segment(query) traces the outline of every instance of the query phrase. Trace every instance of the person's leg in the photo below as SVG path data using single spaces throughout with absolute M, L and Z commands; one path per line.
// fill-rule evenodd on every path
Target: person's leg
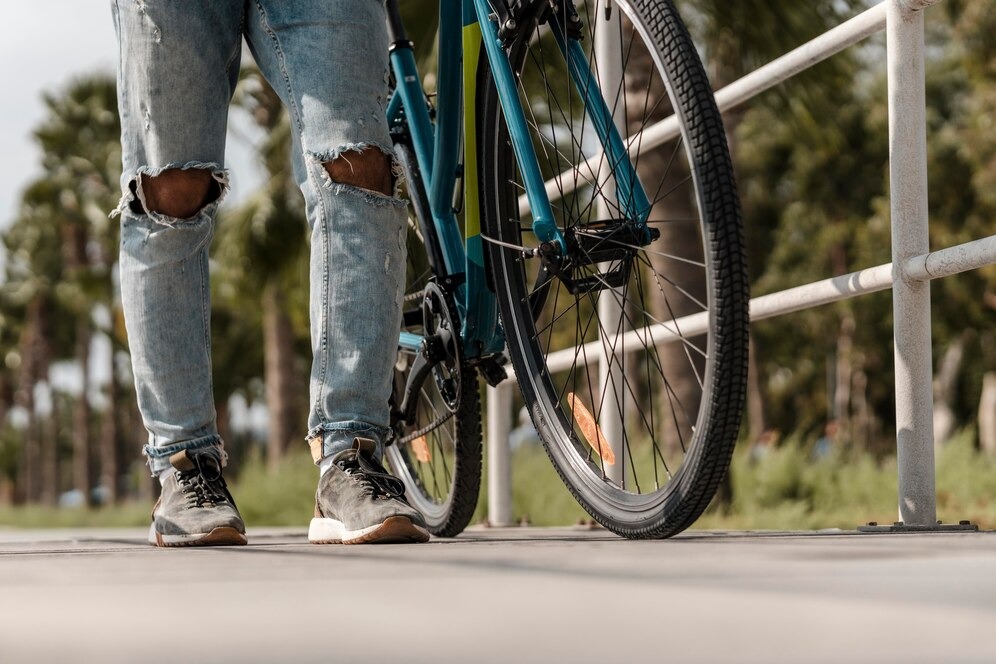
M 228 106 L 237 77 L 242 44 L 243 0 L 201 0 L 179 3 L 168 0 L 116 0 L 112 5 L 119 45 L 118 94 L 122 128 L 123 196 L 116 212 L 121 218 L 120 274 L 122 298 L 139 408 L 149 436 L 145 450 L 152 471 L 164 480 L 164 503 L 170 503 L 167 488 L 180 492 L 180 486 L 167 485 L 166 477 L 190 480 L 184 475 L 203 470 L 219 484 L 223 453 L 217 430 L 211 380 L 208 252 L 217 208 L 228 186 L 223 164 Z M 184 536 L 157 517 L 157 522 L 168 538 Z M 240 527 L 241 521 L 228 514 L 225 527 Z
M 374 0 L 301 0 L 292 4 L 278 0 L 250 0 L 255 12 L 247 18 L 247 38 L 259 65 L 289 109 L 294 127 L 296 173 L 305 197 L 311 236 L 311 327 L 314 356 L 311 378 L 308 440 L 323 474 L 319 489 L 318 512 L 341 510 L 323 498 L 344 475 L 358 472 L 382 476 L 371 492 L 394 499 L 381 502 L 390 509 L 371 512 L 348 499 L 350 514 L 337 514 L 343 536 L 322 536 L 319 541 L 358 540 L 396 539 L 403 541 L 427 540 L 420 515 L 403 502 L 403 485 L 380 471 L 379 458 L 389 422 L 389 399 L 399 331 L 405 265 L 406 203 L 396 196 L 398 172 L 385 116 L 388 88 L 388 45 L 384 4 Z M 343 480 L 342 487 L 355 485 Z
M 274 0 L 250 0 L 256 14 L 248 16 L 247 35 L 258 64 L 289 109 L 294 127 L 296 173 L 306 200 L 311 237 L 311 325 L 314 360 L 310 384 L 309 440 L 322 440 L 324 457 L 348 448 L 357 434 L 382 443 L 388 422 L 391 369 L 395 361 L 404 273 L 405 203 L 394 195 L 395 175 L 393 149 L 385 118 L 387 87 L 387 42 L 384 6 L 375 0 L 307 0 L 291 3 Z

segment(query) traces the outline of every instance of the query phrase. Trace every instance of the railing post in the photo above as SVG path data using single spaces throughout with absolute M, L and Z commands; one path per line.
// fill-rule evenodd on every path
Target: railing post
M 624 318 L 620 291 L 605 289 L 598 298 L 598 312 L 600 348 L 599 357 L 599 395 L 594 395 L 593 411 L 598 419 L 598 424 L 615 456 L 615 464 L 605 466 L 606 477 L 621 487 L 624 481 L 625 445 L 622 414 L 617 405 L 617 399 L 605 395 L 623 392 L 623 356 L 617 347 L 621 335 L 626 332 L 622 325 Z M 623 68 L 620 26 L 621 11 L 617 10 L 608 14 L 598 10 L 588 19 L 599 23 L 594 32 L 596 79 L 621 137 L 626 138 L 624 104 L 617 102 L 617 94 L 622 90 Z M 609 219 L 615 214 L 605 200 L 599 200 L 596 213 L 603 219 Z M 607 200 L 615 196 L 615 183 L 609 180 L 602 186 L 602 196 Z
M 936 505 L 933 424 L 930 289 L 929 281 L 918 282 L 905 276 L 901 268 L 909 258 L 929 252 L 928 228 L 924 51 L 924 17 L 921 11 L 931 0 L 888 0 L 887 39 L 892 242 L 896 421 L 897 437 L 899 518 L 907 525 L 930 526 L 936 524 Z
M 512 525 L 511 454 L 509 444 L 509 437 L 511 431 L 514 381 L 507 381 L 495 387 L 487 387 L 487 438 L 488 472 L 488 523 L 492 526 L 503 526 Z

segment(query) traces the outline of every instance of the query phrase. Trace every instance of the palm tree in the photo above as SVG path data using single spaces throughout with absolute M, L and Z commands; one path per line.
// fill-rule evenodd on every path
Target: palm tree
M 84 384 L 80 396 L 72 400 L 73 486 L 88 497 L 96 479 L 92 445 L 89 371 L 93 308 L 107 301 L 111 292 L 112 253 L 101 249 L 101 237 L 116 232 L 116 226 L 106 221 L 106 211 L 115 204 L 119 169 L 119 131 L 113 79 L 100 77 L 76 81 L 62 94 L 45 96 L 48 114 L 34 134 L 42 150 L 46 175 L 25 190 L 18 219 L 3 235 L 9 256 L 4 287 L 6 303 L 23 311 L 24 321 L 20 336 L 20 361 L 17 402 L 27 410 L 29 422 L 23 444 L 25 497 L 54 502 L 58 492 L 58 419 L 52 416 L 49 427 L 41 427 L 37 420 L 36 387 L 49 385 L 49 365 L 55 359 L 72 358 L 80 371 Z
M 19 363 L 15 403 L 27 413 L 28 421 L 22 439 L 19 487 L 21 495 L 29 502 L 55 502 L 57 472 L 47 466 L 58 464 L 54 436 L 43 432 L 39 421 L 35 393 L 37 387 L 47 385 L 54 349 L 65 340 L 61 326 L 54 324 L 58 318 L 55 288 L 61 277 L 61 249 L 57 215 L 53 203 L 57 198 L 57 188 L 48 180 L 40 180 L 28 188 L 23 196 L 19 217 L 3 236 L 8 256 L 3 299 L 22 313 L 23 320 L 18 341 Z
M 112 77 L 98 76 L 74 81 L 63 93 L 43 98 L 49 115 L 34 133 L 43 151 L 43 163 L 48 179 L 58 187 L 64 274 L 58 289 L 60 299 L 73 318 L 74 335 L 72 353 L 82 377 L 82 392 L 73 405 L 73 486 L 87 496 L 99 481 L 91 425 L 90 349 L 93 338 L 93 313 L 95 306 L 112 304 L 114 290 L 111 278 L 115 252 L 109 248 L 117 242 L 117 224 L 108 221 L 106 212 L 116 204 L 120 171 L 120 125 L 116 107 L 116 89 Z M 113 496 L 116 483 L 116 454 L 101 454 L 103 469 Z M 111 404 L 104 417 L 113 420 L 116 404 Z

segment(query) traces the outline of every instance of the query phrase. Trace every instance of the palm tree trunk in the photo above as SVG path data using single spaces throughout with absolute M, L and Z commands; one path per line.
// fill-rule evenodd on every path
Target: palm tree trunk
M 864 368 L 864 358 L 860 354 L 855 362 L 855 366 L 852 384 L 852 402 L 851 445 L 856 452 L 865 453 L 869 446 L 874 425 L 874 415 L 869 406 L 867 395 L 868 378 Z
M 53 506 L 57 504 L 60 486 L 60 463 L 58 451 L 58 443 L 60 412 L 60 406 L 50 382 L 46 380 L 43 384 L 48 392 L 51 405 L 51 412 L 49 417 L 39 422 L 41 446 L 39 451 L 40 477 L 40 488 L 39 503 L 46 505 Z
M 73 457 L 73 487 L 83 495 L 86 505 L 91 503 L 92 474 L 91 463 L 90 408 L 88 396 L 89 353 L 90 337 L 89 321 L 82 316 L 78 319 L 75 355 L 82 374 L 82 391 L 73 408 L 73 430 L 72 435 Z
M 4 373 L 0 373 L 0 431 L 2 431 L 6 424 L 8 414 L 13 403 L 14 393 L 8 374 Z M 12 502 L 14 497 L 14 489 L 12 479 L 0 473 L 0 504 L 8 504 Z
M 27 308 L 26 322 L 20 342 L 22 363 L 17 394 L 14 401 L 25 410 L 28 417 L 27 427 L 23 433 L 19 483 L 21 496 L 25 502 L 32 503 L 38 502 L 43 493 L 41 453 L 42 437 L 36 409 L 35 388 L 48 375 L 48 350 L 46 322 L 47 315 L 46 310 L 47 304 L 43 296 L 37 296 L 30 301 Z
M 110 377 L 107 389 L 107 407 L 101 423 L 100 448 L 100 471 L 102 479 L 102 484 L 106 487 L 108 504 L 117 502 L 120 496 L 120 488 L 121 462 L 120 455 L 118 409 L 120 397 L 115 368 L 113 348 L 109 355 Z
M 746 409 L 747 407 L 748 441 L 756 441 L 767 428 L 766 416 L 758 364 L 755 338 L 753 334 L 749 334 L 748 375 Z
M 934 402 L 933 419 L 933 425 L 935 445 L 943 446 L 955 431 L 958 420 L 954 410 L 957 387 L 957 380 L 959 376 L 964 354 L 966 335 L 963 334 L 952 341 L 944 353 L 933 381 L 933 398 Z
M 856 323 L 852 314 L 846 312 L 842 318 L 836 344 L 835 379 L 832 419 L 837 420 L 838 430 L 845 442 L 849 443 L 852 438 L 852 430 L 851 415 L 852 401 L 851 390 L 853 382 L 853 340 Z
M 284 307 L 285 299 L 282 289 L 274 279 L 264 289 L 262 304 L 263 310 L 264 355 L 266 401 L 269 415 L 267 464 L 271 470 L 277 466 L 294 434 L 297 423 L 294 371 L 293 332 L 290 320 Z
M 22 353 L 24 362 L 15 399 L 15 403 L 27 413 L 27 423 L 21 434 L 15 494 L 16 502 L 33 503 L 38 493 L 36 475 L 38 440 L 33 390 L 34 386 L 30 360 Z
M 89 303 L 83 303 L 82 307 L 76 311 L 76 334 L 74 354 L 82 376 L 82 392 L 74 405 L 72 415 L 73 429 L 72 434 L 73 464 L 72 469 L 73 487 L 83 495 L 86 505 L 91 503 L 91 489 L 94 485 L 93 473 L 95 468 L 91 461 L 90 409 L 89 398 L 89 349 L 91 338 Z M 68 274 L 71 279 L 77 279 L 86 275 L 90 262 L 87 253 L 87 228 L 77 220 L 62 225 L 62 251 Z

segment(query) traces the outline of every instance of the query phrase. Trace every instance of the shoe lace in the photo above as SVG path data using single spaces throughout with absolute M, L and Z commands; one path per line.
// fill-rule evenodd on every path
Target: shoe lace
M 186 498 L 187 507 L 213 507 L 230 503 L 228 495 L 227 486 L 221 474 L 220 464 L 213 462 L 208 462 L 199 457 L 193 457 L 195 468 L 177 473 L 177 481 Z
M 405 488 L 403 482 L 390 474 L 375 461 L 354 452 L 338 463 L 340 468 L 362 486 L 364 494 L 377 499 L 385 500 L 396 499 L 405 500 Z

